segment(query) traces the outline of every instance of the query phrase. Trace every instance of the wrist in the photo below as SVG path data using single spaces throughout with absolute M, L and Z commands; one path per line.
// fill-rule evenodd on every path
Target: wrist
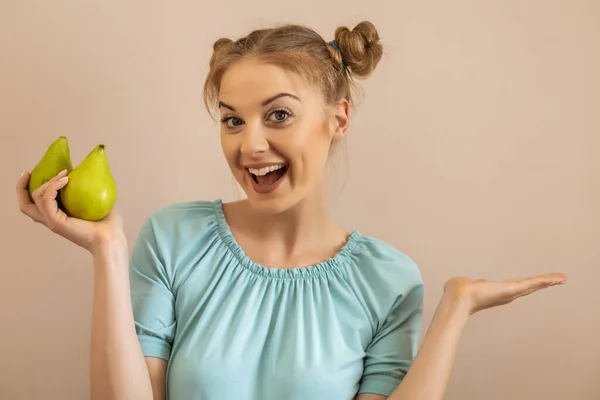
M 93 267 L 95 279 L 105 279 L 108 277 L 116 277 L 120 280 L 128 274 L 129 260 L 127 242 L 123 239 L 115 239 L 110 241 L 99 243 L 92 253 L 93 261 Z
M 467 278 L 456 277 L 447 281 L 444 287 L 443 296 L 443 300 L 459 312 L 467 313 L 468 316 L 472 315 L 475 311 L 473 302 L 473 298 L 471 281 Z
M 442 296 L 439 307 L 446 312 L 455 315 L 469 317 L 472 313 L 470 304 L 466 297 L 460 294 L 453 291 L 445 291 Z
M 119 232 L 114 234 L 102 236 L 95 239 L 88 250 L 92 255 L 94 259 L 98 258 L 102 258 L 108 256 L 116 254 L 127 254 L 128 246 L 126 238 L 123 232 Z

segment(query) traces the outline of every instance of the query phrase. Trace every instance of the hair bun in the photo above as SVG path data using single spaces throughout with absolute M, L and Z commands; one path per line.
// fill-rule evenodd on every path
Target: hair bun
M 216 40 L 213 45 L 213 51 L 217 52 L 224 49 L 225 48 L 234 43 L 232 39 L 226 38 L 221 38 L 217 40 Z
M 342 54 L 344 62 L 352 74 L 361 78 L 365 78 L 369 76 L 377 66 L 383 55 L 383 49 L 381 44 L 379 35 L 374 25 L 368 21 L 362 21 L 350 31 L 347 27 L 338 27 L 335 32 L 334 38 L 335 42 Z
M 219 57 L 221 52 L 222 52 L 228 48 L 233 44 L 234 44 L 234 41 L 228 38 L 221 38 L 217 40 L 216 40 L 213 45 L 213 53 L 210 59 L 209 65 L 212 67 L 216 61 Z

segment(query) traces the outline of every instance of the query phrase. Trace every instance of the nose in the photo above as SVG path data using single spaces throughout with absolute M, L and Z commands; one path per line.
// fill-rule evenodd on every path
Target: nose
M 256 157 L 266 152 L 269 148 L 269 143 L 266 137 L 266 132 L 259 122 L 251 124 L 247 124 L 240 134 L 242 135 L 241 142 L 241 146 L 240 150 L 243 155 L 247 157 Z

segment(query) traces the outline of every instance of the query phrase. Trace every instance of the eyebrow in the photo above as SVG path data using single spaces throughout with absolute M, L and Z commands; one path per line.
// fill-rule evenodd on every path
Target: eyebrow
M 261 103 L 261 106 L 265 106 L 280 98 L 284 97 L 288 97 L 298 100 L 296 101 L 300 101 L 300 99 L 298 96 L 288 93 L 282 92 L 284 93 L 279 93 L 265 100 Z M 234 107 L 225 103 L 221 101 L 219 101 L 219 107 L 222 107 L 230 109 L 230 110 L 235 112 L 236 111 Z

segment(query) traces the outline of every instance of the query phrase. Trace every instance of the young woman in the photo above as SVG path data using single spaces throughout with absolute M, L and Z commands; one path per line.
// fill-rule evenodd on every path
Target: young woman
M 349 400 L 442 400 L 460 336 L 469 316 L 477 311 L 503 304 L 546 287 L 565 282 L 564 274 L 549 274 L 518 281 L 495 282 L 456 277 L 448 281 L 422 346 L 417 347 L 422 317 L 423 282 L 418 268 L 409 257 L 376 238 L 345 231 L 327 215 L 324 172 L 329 156 L 348 129 L 354 78 L 366 78 L 376 67 L 383 52 L 375 26 L 364 21 L 351 30 L 339 27 L 330 43 L 305 26 L 287 26 L 255 31 L 236 41 L 225 39 L 216 41 L 205 86 L 205 105 L 220 112 L 222 149 L 233 174 L 247 195 L 245 200 L 223 204 L 220 200 L 177 203 L 158 210 L 145 221 L 130 259 L 118 212 L 97 223 L 70 218 L 57 208 L 56 193 L 69 182 L 64 171 L 36 191 L 31 202 L 27 192 L 28 172 L 19 179 L 17 189 L 22 213 L 90 252 L 94 263 L 94 294 L 91 348 L 91 390 L 93 399 L 124 399 Z

